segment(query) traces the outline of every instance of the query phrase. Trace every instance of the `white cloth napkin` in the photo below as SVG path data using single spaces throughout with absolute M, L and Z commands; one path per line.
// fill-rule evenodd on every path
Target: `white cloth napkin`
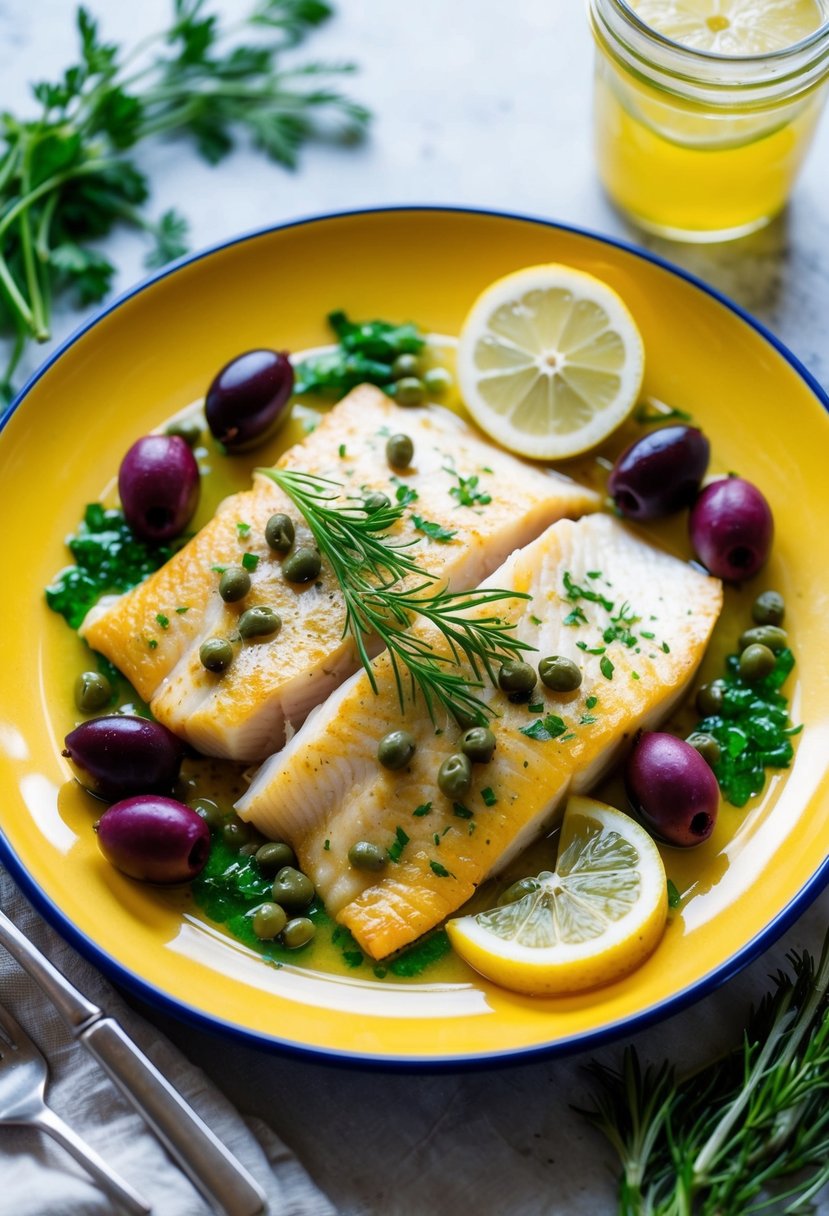
M 170 1158 L 137 1112 L 124 1099 L 91 1055 L 73 1040 L 64 1022 L 17 963 L 0 947 L 0 999 L 45 1053 L 51 1070 L 46 1100 L 122 1177 L 141 1192 L 159 1216 L 202 1216 L 211 1210 Z M 336 1216 L 334 1208 L 310 1179 L 296 1158 L 262 1121 L 245 1119 L 224 1097 L 164 1036 L 128 1007 L 109 983 L 73 950 L 30 908 L 4 869 L 0 868 L 0 906 L 27 936 L 87 997 L 110 1013 L 262 1186 L 268 1196 L 270 1216 Z M 37 1129 L 0 1126 L 0 1216 L 106 1216 L 114 1211 L 113 1204 L 63 1149 Z M 227 1046 L 217 1037 L 216 1052 Z

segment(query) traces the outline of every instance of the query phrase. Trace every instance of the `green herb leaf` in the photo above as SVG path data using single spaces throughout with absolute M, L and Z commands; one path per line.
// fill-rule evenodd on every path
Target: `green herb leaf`
M 433 540 L 443 543 L 447 543 L 453 539 L 456 535 L 456 531 L 450 530 L 436 522 L 426 520 L 414 513 L 411 518 L 415 529 L 423 533 Z
M 398 863 L 404 848 L 408 844 L 410 839 L 402 827 L 397 826 L 395 836 L 395 841 L 386 849 L 389 859 L 393 862 Z
M 491 807 L 495 805 L 498 800 L 492 788 L 491 787 L 487 787 L 481 790 L 481 797 L 487 807 Z
M 243 554 L 241 561 L 243 568 L 249 572 L 255 571 L 260 561 L 260 557 L 253 553 L 247 552 Z
M 519 728 L 521 733 L 535 740 L 545 742 L 563 735 L 566 730 L 566 724 L 558 715 L 549 714 L 526 727 Z
M 430 801 L 417 807 L 412 813 L 414 817 L 422 817 L 428 815 L 432 809 L 432 802 Z
M 434 874 L 439 877 L 454 877 L 448 869 L 439 862 L 434 860 L 430 860 L 430 867 Z
M 677 909 L 681 904 L 682 896 L 673 881 L 669 878 L 667 881 L 667 894 L 668 904 L 671 909 Z
M 608 680 L 612 680 L 615 668 L 611 660 L 605 655 L 600 661 L 600 669 L 603 676 Z

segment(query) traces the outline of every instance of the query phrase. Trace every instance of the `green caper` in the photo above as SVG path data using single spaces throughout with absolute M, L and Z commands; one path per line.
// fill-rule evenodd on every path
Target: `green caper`
M 754 627 L 744 631 L 739 640 L 739 647 L 741 651 L 753 644 L 760 644 L 766 646 L 775 653 L 782 651 L 788 644 L 787 632 L 778 626 L 768 625 Z
M 391 368 L 394 379 L 398 380 L 408 377 L 417 377 L 420 371 L 420 362 L 417 356 L 411 353 L 404 353 L 397 356 L 392 364 Z
M 84 713 L 93 713 L 107 705 L 112 698 L 113 690 L 109 680 L 103 675 L 96 672 L 87 671 L 80 674 L 75 681 L 74 690 L 74 697 L 77 708 Z
M 412 440 L 408 435 L 401 433 L 396 433 L 387 440 L 385 452 L 388 464 L 394 469 L 405 469 L 411 465 L 414 453 L 414 445 Z
M 401 406 L 406 407 L 420 405 L 425 399 L 425 387 L 422 380 L 413 376 L 405 376 L 397 381 L 395 386 L 394 399 Z
M 170 423 L 165 429 L 165 434 L 172 436 L 177 436 L 183 439 L 189 447 L 194 448 L 202 437 L 203 425 L 195 420 L 190 421 L 182 420 L 182 421 Z
M 488 763 L 491 759 L 496 746 L 496 739 L 494 734 L 489 728 L 477 726 L 466 731 L 463 735 L 460 742 L 460 751 L 474 763 Z
M 388 496 L 381 492 L 372 492 L 366 496 L 363 502 L 364 511 L 368 514 L 374 514 L 390 506 L 390 500 Z
M 273 551 L 284 554 L 289 552 L 294 543 L 295 537 L 295 528 L 293 522 L 289 516 L 283 513 L 276 513 L 268 519 L 265 529 L 265 541 Z
M 268 636 L 277 633 L 281 627 L 281 618 L 270 607 L 263 605 L 256 605 L 246 610 L 239 619 L 238 630 L 241 637 L 246 640 L 258 637 Z
M 243 599 L 251 589 L 251 578 L 247 570 L 240 566 L 230 566 L 221 574 L 219 584 L 219 592 L 221 597 L 225 602 L 230 603 Z
M 224 809 L 214 800 L 199 796 L 188 800 L 187 805 L 203 818 L 211 830 L 220 830 L 224 823 L 226 814 Z
M 739 672 L 741 677 L 747 681 L 751 682 L 761 679 L 770 673 L 775 667 L 776 659 L 772 650 L 765 645 L 756 643 L 747 647 L 742 653 L 739 660 Z
M 500 895 L 497 901 L 498 907 L 517 902 L 525 896 L 539 890 L 539 883 L 534 878 L 524 878 L 513 883 Z
M 394 730 L 385 735 L 378 744 L 377 756 L 378 760 L 384 767 L 394 771 L 400 770 L 408 765 L 416 751 L 416 744 L 414 738 L 407 730 Z
M 451 799 L 461 799 L 470 791 L 472 779 L 471 762 L 468 756 L 461 752 L 452 754 L 444 760 L 439 769 L 437 779 L 438 786 L 442 793 Z
M 290 949 L 296 949 L 306 945 L 315 937 L 315 926 L 309 918 L 299 917 L 289 921 L 282 932 L 282 940 L 285 946 Z
M 535 669 L 529 664 L 519 660 L 507 660 L 502 666 L 499 672 L 498 679 L 499 687 L 505 692 L 509 694 L 511 699 L 517 700 L 527 698 L 535 686 L 538 678 Z
M 277 874 L 274 880 L 272 889 L 274 901 L 289 910 L 306 907 L 314 898 L 315 890 L 313 883 L 304 873 L 291 866 L 284 866 Z
M 272 902 L 266 902 L 256 909 L 252 919 L 252 924 L 255 935 L 261 940 L 273 940 L 284 930 L 287 924 L 287 915 L 281 906 Z
M 711 768 L 719 762 L 721 755 L 720 745 L 715 737 L 704 732 L 694 732 L 687 737 L 686 742 L 696 749 Z
M 287 843 L 281 842 L 267 842 L 258 848 L 255 857 L 261 871 L 267 877 L 275 876 L 281 868 L 294 866 L 296 859 L 293 851 Z
M 783 598 L 777 591 L 769 590 L 759 594 L 752 607 L 752 619 L 759 625 L 770 625 L 777 626 L 781 625 L 785 614 L 785 606 Z
M 229 821 L 224 823 L 221 830 L 224 843 L 233 848 L 241 848 L 241 846 L 248 843 L 250 839 L 250 829 L 248 824 L 237 818 L 234 818 Z
M 233 659 L 233 647 L 228 639 L 219 637 L 212 637 L 204 641 L 200 646 L 199 655 L 202 665 L 211 672 L 218 673 L 225 671 L 230 665 Z
M 387 855 L 382 848 L 372 842 L 366 841 L 357 841 L 349 848 L 348 859 L 351 866 L 357 869 L 369 871 L 379 871 L 386 865 Z
M 307 583 L 313 581 L 319 576 L 321 569 L 321 559 L 317 550 L 309 546 L 300 546 L 284 560 L 282 568 L 284 576 L 288 581 L 296 583 Z
M 429 369 L 425 372 L 422 378 L 426 389 L 431 393 L 438 396 L 444 395 L 452 385 L 452 376 L 445 368 L 439 367 Z
M 556 692 L 569 693 L 579 688 L 582 682 L 582 673 L 578 665 L 570 659 L 563 656 L 554 655 L 543 659 L 538 664 L 539 675 L 543 684 L 548 688 Z
M 725 683 L 719 679 L 708 684 L 701 686 L 697 693 L 695 702 L 698 712 L 704 717 L 718 715 L 722 708 L 725 689 Z

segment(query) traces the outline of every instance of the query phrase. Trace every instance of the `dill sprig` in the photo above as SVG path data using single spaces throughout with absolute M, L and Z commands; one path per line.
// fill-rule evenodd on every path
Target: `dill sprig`
M 805 1213 L 829 1176 L 829 935 L 817 967 L 809 953 L 788 955 L 792 974 L 777 973 L 773 989 L 751 1016 L 741 1046 L 680 1082 L 668 1062 L 643 1069 L 633 1048 L 625 1051 L 621 1072 L 593 1063 L 591 1070 L 599 1086 L 592 1108 L 581 1112 L 608 1137 L 623 1165 L 618 1204 L 620 1216 L 750 1216 L 759 1212 Z
M 273 480 L 301 512 L 321 553 L 328 560 L 345 600 L 346 615 L 344 633 L 350 633 L 375 694 L 377 686 L 370 653 L 377 639 L 387 648 L 402 710 L 407 686 L 413 699 L 419 689 L 433 722 L 438 704 L 460 721 L 483 721 L 493 711 L 473 690 L 483 688 L 484 678 L 497 683 L 496 665 L 534 648 L 515 636 L 514 627 L 496 615 L 479 615 L 480 608 L 509 599 L 528 599 L 524 593 L 491 588 L 460 592 L 449 591 L 435 576 L 422 569 L 409 551 L 417 541 L 396 541 L 388 532 L 404 515 L 404 504 L 390 503 L 370 512 L 359 498 L 342 500 L 343 487 L 338 483 L 298 471 L 264 467 L 257 471 Z M 418 616 L 436 626 L 446 644 L 446 651 L 436 651 L 427 638 L 410 630 L 413 619 Z

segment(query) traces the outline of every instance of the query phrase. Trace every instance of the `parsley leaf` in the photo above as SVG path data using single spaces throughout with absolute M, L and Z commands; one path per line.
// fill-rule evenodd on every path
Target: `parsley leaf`
M 526 727 L 519 728 L 521 733 L 534 740 L 546 742 L 563 735 L 567 728 L 563 720 L 558 715 L 548 714 L 542 719 L 537 720 Z
M 431 539 L 441 543 L 447 543 L 453 539 L 456 535 L 456 531 L 450 530 L 436 522 L 426 520 L 414 513 L 411 517 L 415 529 L 423 533 Z

